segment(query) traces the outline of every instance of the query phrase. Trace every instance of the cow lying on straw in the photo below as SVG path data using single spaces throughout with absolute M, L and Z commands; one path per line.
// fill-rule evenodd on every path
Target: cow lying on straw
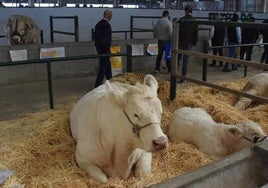
M 39 42 L 40 31 L 38 27 L 30 17 L 23 15 L 13 15 L 9 17 L 7 22 L 5 26 L 5 30 L 6 36 L 8 40 L 10 45 L 27 44 L 35 44 Z
M 254 76 L 249 80 L 243 89 L 243 91 L 249 94 L 260 96 L 268 98 L 268 73 L 262 73 Z M 244 110 L 248 107 L 250 106 L 253 101 L 252 99 L 244 97 L 240 97 L 239 101 L 235 104 L 235 107 L 239 109 Z
M 175 111 L 169 127 L 169 134 L 171 141 L 180 140 L 194 145 L 200 150 L 207 154 L 222 157 L 258 142 L 263 140 L 267 137 L 260 126 L 252 121 L 248 121 L 239 125 L 228 125 L 221 123 L 216 123 L 208 113 L 200 108 L 196 108 L 184 107 Z
M 117 82 L 110 83 L 109 81 L 88 93 L 78 101 L 73 108 L 70 115 L 71 130 L 73 137 L 77 140 L 76 154 L 76 158 L 79 167 L 85 171 L 94 179 L 103 183 L 107 182 L 107 177 L 114 177 L 127 178 L 135 166 L 135 175 L 138 176 L 151 172 L 151 163 L 152 157 L 151 152 L 155 152 L 166 148 L 168 144 L 168 138 L 162 131 L 160 126 L 161 122 L 162 106 L 157 94 L 158 83 L 152 75 L 146 75 L 143 84 L 139 83 L 135 85 L 130 85 Z

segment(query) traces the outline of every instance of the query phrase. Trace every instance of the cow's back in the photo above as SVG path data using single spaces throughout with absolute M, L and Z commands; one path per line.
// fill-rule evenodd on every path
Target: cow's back
M 203 110 L 199 108 L 183 107 L 183 108 L 176 110 L 171 121 L 169 128 L 169 135 L 172 140 L 183 140 L 190 143 L 195 142 L 204 136 L 203 133 L 210 134 L 210 127 L 216 125 L 216 124 L 209 114 L 208 114 Z
M 85 125 L 91 123 L 89 122 L 92 116 L 94 116 L 94 107 L 99 99 L 104 96 L 107 92 L 106 91 L 105 85 L 102 85 L 88 93 L 79 100 L 73 107 L 70 114 L 70 123 L 72 136 L 77 140 L 79 132 L 79 130 L 85 130 L 85 129 L 81 127 L 84 127 L 88 125 Z
M 253 90 L 254 90 L 253 94 L 259 95 L 261 96 L 268 97 L 268 73 L 262 73 L 254 76 L 250 79 L 246 85 L 243 90 L 247 92 Z

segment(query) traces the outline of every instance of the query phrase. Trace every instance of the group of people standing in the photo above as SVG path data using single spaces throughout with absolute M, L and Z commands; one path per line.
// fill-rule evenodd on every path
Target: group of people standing
M 160 71 L 161 60 L 163 55 L 164 50 L 166 45 L 171 42 L 172 34 L 172 24 L 170 20 L 169 19 L 169 13 L 166 9 L 162 14 L 162 18 L 157 21 L 154 28 L 154 35 L 158 40 L 158 54 L 156 60 L 155 72 L 157 75 Z M 179 28 L 179 49 L 184 50 L 191 51 L 192 47 L 196 45 L 198 40 L 198 25 L 193 23 L 185 22 L 181 22 Z M 182 70 L 181 74 L 186 77 L 188 66 L 188 62 L 189 56 L 187 55 L 178 54 L 178 66 L 180 62 L 182 59 Z M 185 15 L 179 19 L 183 20 L 194 20 L 192 13 L 193 10 L 191 6 L 186 6 L 185 9 Z M 166 63 L 168 70 L 169 73 L 170 71 L 170 59 L 166 59 Z M 182 83 L 186 81 L 185 80 L 181 80 L 178 82 Z
M 251 61 L 252 52 L 254 46 L 245 46 L 248 44 L 255 44 L 259 37 L 259 33 L 263 35 L 263 42 L 267 44 L 268 37 L 268 33 L 267 29 L 258 29 L 254 27 L 248 27 L 242 28 L 235 26 L 226 26 L 220 23 L 223 21 L 222 17 L 219 13 L 214 19 L 217 23 L 213 25 L 210 31 L 210 35 L 212 46 L 219 46 L 232 45 L 228 49 L 230 58 L 237 58 L 237 51 L 238 47 L 235 45 L 245 45 L 240 47 L 240 59 Z M 157 75 L 160 71 L 160 66 L 163 53 L 166 44 L 170 43 L 172 30 L 170 29 L 171 23 L 169 17 L 168 11 L 164 11 L 161 19 L 159 19 L 155 26 L 154 31 L 155 36 L 158 40 L 158 55 L 156 61 L 155 72 Z M 179 28 L 179 49 L 190 51 L 193 46 L 195 46 L 198 40 L 198 29 L 197 25 L 192 23 L 186 22 L 181 22 Z M 222 72 L 230 72 L 238 69 L 236 64 L 226 62 L 225 64 L 221 61 L 219 61 L 219 67 L 223 67 Z M 192 6 L 185 6 L 185 15 L 181 19 L 195 20 L 192 16 Z M 183 55 L 182 76 L 186 76 L 187 72 L 188 64 L 188 60 L 189 56 Z M 264 52 L 261 59 L 261 63 L 266 62 L 264 63 L 268 64 L 268 47 L 266 44 L 264 47 Z M 212 48 L 213 55 L 223 56 L 223 48 Z M 234 13 L 231 19 L 231 22 L 239 22 L 239 14 Z M 253 16 L 248 19 L 248 23 L 255 23 L 255 19 Z M 167 68 L 170 73 L 170 60 L 166 60 Z M 210 66 L 216 66 L 216 60 L 213 60 Z M 180 53 L 178 56 L 178 66 L 182 56 Z M 262 23 L 268 23 L 268 20 L 266 20 Z M 184 80 L 180 80 L 180 82 L 184 82 Z
M 221 15 L 216 15 L 215 18 L 216 23 L 212 26 L 210 33 L 212 44 L 212 46 L 224 46 L 226 38 L 228 41 L 228 45 L 251 44 L 256 42 L 260 32 L 263 36 L 263 42 L 268 43 L 268 29 L 259 29 L 252 27 L 242 28 L 235 26 L 229 26 L 225 27 L 225 25 L 220 23 L 222 19 Z M 110 49 L 112 41 L 112 33 L 111 26 L 109 22 L 112 17 L 112 11 L 106 9 L 103 14 L 103 18 L 95 25 L 95 44 L 97 53 L 101 55 L 99 62 L 99 68 L 95 84 L 95 88 L 103 83 L 104 77 L 108 80 L 112 78 L 112 72 L 110 60 L 110 57 L 104 55 L 110 54 Z M 166 47 L 172 41 L 172 24 L 169 18 L 169 12 L 166 10 L 162 12 L 162 17 L 157 22 L 154 27 L 154 35 L 158 41 L 158 54 L 156 59 L 155 70 L 156 75 L 161 72 L 161 60 Z M 179 49 L 189 51 L 197 44 L 198 38 L 198 25 L 190 22 L 181 22 L 179 26 Z M 182 70 L 181 75 L 186 77 L 188 66 L 188 62 L 189 56 L 187 55 L 178 54 L 178 65 L 182 58 Z M 251 60 L 251 57 L 253 46 L 242 46 L 240 52 L 240 59 L 243 59 L 246 55 L 246 60 Z M 237 70 L 237 65 L 232 63 L 230 68 L 230 63 L 226 62 L 223 66 L 223 62 L 220 61 L 218 66 L 223 67 L 223 72 L 229 72 L 233 70 Z M 183 20 L 194 20 L 192 13 L 193 10 L 191 6 L 185 6 L 185 15 L 179 19 Z M 229 47 L 229 57 L 236 58 L 236 54 L 237 46 Z M 264 45 L 263 61 L 268 65 L 268 46 Z M 223 56 L 223 48 L 213 48 L 213 55 Z M 232 22 L 238 22 L 239 18 L 238 14 L 234 13 L 231 19 Z M 166 65 L 169 73 L 171 70 L 170 59 L 166 59 Z M 248 23 L 252 23 L 256 20 L 252 17 L 248 19 Z M 216 66 L 216 61 L 213 59 L 211 66 Z M 182 84 L 185 80 L 178 81 Z M 263 22 L 264 23 L 268 23 L 268 19 Z
M 254 27 L 248 27 L 242 28 L 235 26 L 229 26 L 225 27 L 225 25 L 219 23 L 222 19 L 221 15 L 216 15 L 214 19 L 217 23 L 212 26 L 210 33 L 211 41 L 213 46 L 234 45 L 233 47 L 229 47 L 229 58 L 237 58 L 237 51 L 238 47 L 236 45 L 245 45 L 240 47 L 240 51 L 239 58 L 242 60 L 246 60 L 251 61 L 252 52 L 254 46 L 245 46 L 248 44 L 255 44 L 259 37 L 259 33 L 263 35 L 264 42 L 267 42 L 268 34 L 267 29 L 258 29 Z M 237 70 L 237 64 L 231 64 L 227 62 L 223 65 L 223 62 L 219 61 L 219 66 L 223 68 L 223 72 L 230 72 L 233 70 Z M 213 55 L 223 56 L 223 48 L 213 48 Z M 238 22 L 239 18 L 238 14 L 234 13 L 231 19 L 231 22 Z M 268 52 L 266 48 L 264 51 L 263 59 L 266 59 L 265 63 L 268 64 Z M 251 17 L 248 19 L 248 23 L 254 23 L 256 18 Z M 210 65 L 211 66 L 216 66 L 216 62 L 214 59 Z M 264 21 L 263 23 L 268 22 Z

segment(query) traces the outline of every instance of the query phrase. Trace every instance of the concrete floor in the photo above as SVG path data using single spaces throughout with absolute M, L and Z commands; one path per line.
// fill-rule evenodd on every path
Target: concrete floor
M 49 109 L 48 85 L 46 81 L 41 81 L 37 82 L 33 82 L 20 84 L 8 85 L 0 85 L 0 94 L 1 98 L 0 103 L 0 121 L 4 120 L 8 120 L 21 117 L 28 113 L 37 112 L 44 109 Z M 80 98 L 81 97 L 88 92 L 94 88 L 95 77 L 82 77 L 80 78 L 63 79 L 57 80 L 53 80 L 54 107 L 57 107 L 57 105 L 64 104 L 72 97 Z M 239 70 L 231 72 L 222 72 L 220 68 L 216 67 L 208 67 L 207 81 L 212 83 L 216 81 L 221 81 L 234 80 L 243 77 L 244 68 L 240 66 Z M 189 65 L 188 76 L 198 79 L 202 79 L 202 63 L 192 63 L 192 61 Z M 248 76 L 251 76 L 264 71 L 253 68 L 248 68 Z M 164 70 L 162 74 L 158 75 L 161 78 L 165 80 L 169 80 L 169 76 Z M 152 70 L 148 70 L 144 73 L 152 73 Z M 187 82 L 186 84 L 184 83 L 183 85 L 188 85 L 192 83 Z

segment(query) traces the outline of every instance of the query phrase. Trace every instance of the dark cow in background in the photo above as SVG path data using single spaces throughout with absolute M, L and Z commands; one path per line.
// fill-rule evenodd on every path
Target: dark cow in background
M 10 45 L 27 44 L 35 44 L 39 43 L 40 31 L 38 27 L 35 23 L 30 17 L 23 15 L 13 15 L 9 17 L 5 26 L 5 30 L 6 36 Z

